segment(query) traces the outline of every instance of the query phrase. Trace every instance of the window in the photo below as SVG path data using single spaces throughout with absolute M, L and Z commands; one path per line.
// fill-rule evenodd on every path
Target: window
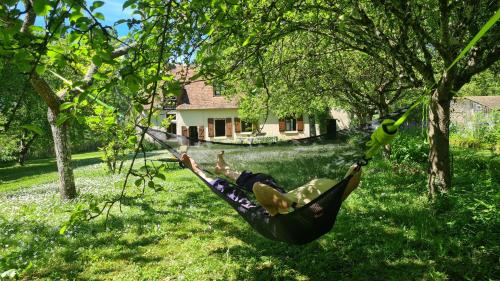
M 213 92 L 214 90 L 213 94 L 214 98 L 216 96 L 222 96 L 223 93 L 225 88 L 223 84 L 219 83 L 214 83 L 213 86 Z
M 167 132 L 173 134 L 177 134 L 177 129 L 175 128 L 177 128 L 175 123 L 171 123 L 167 129 Z
M 175 110 L 177 105 L 177 97 L 173 96 L 169 96 L 171 97 L 165 97 L 162 104 L 163 110 Z
M 296 119 L 291 118 L 287 118 L 286 120 L 285 118 L 285 131 L 296 131 L 297 129 L 297 124 Z
M 215 122 L 215 137 L 218 137 L 225 136 L 226 131 L 225 124 L 226 126 L 225 119 L 216 119 Z
M 241 132 L 244 133 L 249 133 L 253 132 L 253 126 L 252 122 L 241 121 Z

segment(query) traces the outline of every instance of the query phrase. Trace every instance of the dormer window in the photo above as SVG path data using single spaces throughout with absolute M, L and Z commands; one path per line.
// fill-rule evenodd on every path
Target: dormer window
M 225 89 L 224 85 L 220 83 L 214 83 L 213 86 L 213 96 L 215 97 L 219 96 L 223 96 L 222 95 Z
M 162 106 L 163 110 L 175 110 L 177 105 L 177 97 L 173 96 L 169 96 L 171 97 L 165 97 Z

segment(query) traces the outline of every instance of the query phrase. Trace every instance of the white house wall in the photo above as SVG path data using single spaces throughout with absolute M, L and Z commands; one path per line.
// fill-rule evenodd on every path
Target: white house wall
M 250 136 L 250 133 L 235 133 L 234 118 L 238 117 L 237 109 L 201 109 L 197 110 L 191 109 L 189 110 L 178 110 L 176 116 L 177 132 L 178 136 L 182 134 L 182 127 L 197 126 L 203 126 L 204 128 L 206 138 L 208 138 L 208 119 L 211 118 L 218 119 L 232 118 L 232 122 L 233 138 L 241 138 Z M 304 131 L 302 132 L 295 131 L 291 132 L 279 132 L 279 119 L 275 116 L 270 114 L 267 119 L 267 120 L 262 129 L 262 134 L 265 136 L 276 136 L 281 139 L 287 139 L 304 138 L 310 136 L 310 126 L 308 117 L 304 115 Z M 319 134 L 319 125 L 316 123 L 316 133 Z M 215 137 L 218 139 L 227 139 L 227 137 Z M 260 120 L 262 125 L 264 120 Z
M 279 118 L 271 114 L 270 113 L 262 130 L 262 133 L 266 136 L 276 136 L 280 139 L 287 139 L 304 138 L 310 136 L 310 129 L 309 118 L 305 115 L 303 119 L 304 123 L 304 128 L 303 132 L 294 131 L 288 132 L 279 132 Z M 264 121 L 264 118 L 260 122 L 261 125 Z M 319 126 L 318 128 L 317 132 L 319 132 Z
M 330 112 L 330 117 L 337 120 L 337 129 L 340 130 L 346 129 L 349 128 L 350 124 L 350 119 L 349 114 L 345 111 L 341 109 L 331 109 Z

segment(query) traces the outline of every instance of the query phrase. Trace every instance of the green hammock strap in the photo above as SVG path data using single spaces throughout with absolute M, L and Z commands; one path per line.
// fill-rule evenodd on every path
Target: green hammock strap
M 437 81 L 425 90 L 421 98 L 420 98 L 410 106 L 406 112 L 397 120 L 387 119 L 383 120 L 380 126 L 374 131 L 370 137 L 370 141 L 366 143 L 367 148 L 363 157 L 365 163 L 375 155 L 381 147 L 391 142 L 396 136 L 400 126 L 403 124 L 415 108 L 423 102 L 425 95 L 429 93 L 437 84 Z M 466 55 L 475 44 L 500 18 L 500 8 L 495 13 L 473 38 L 448 67 L 446 68 L 445 73 L 449 71 L 459 61 Z
M 396 120 L 388 119 L 384 119 L 378 128 L 374 131 L 370 137 L 370 140 L 366 144 L 367 148 L 364 155 L 364 159 L 367 160 L 371 159 L 379 150 L 383 146 L 389 144 L 396 136 L 399 131 L 399 127 L 403 124 L 412 112 L 423 102 L 422 97 L 409 107 L 403 115 Z

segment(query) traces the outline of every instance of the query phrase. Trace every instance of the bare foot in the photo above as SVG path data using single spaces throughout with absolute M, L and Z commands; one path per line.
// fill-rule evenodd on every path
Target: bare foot
M 344 192 L 342 200 L 344 200 L 349 196 L 351 192 L 359 186 L 361 178 L 361 167 L 353 165 L 349 170 L 346 176 L 351 175 L 352 175 L 351 179 L 350 179 Z
M 223 157 L 224 153 L 224 151 L 221 151 L 221 152 L 217 154 L 217 160 L 215 169 L 215 173 L 218 174 L 222 174 L 226 168 L 227 166 Z
M 200 169 L 199 168 L 195 161 L 189 157 L 186 153 L 182 153 L 180 159 L 186 167 L 192 170 L 196 169 Z

